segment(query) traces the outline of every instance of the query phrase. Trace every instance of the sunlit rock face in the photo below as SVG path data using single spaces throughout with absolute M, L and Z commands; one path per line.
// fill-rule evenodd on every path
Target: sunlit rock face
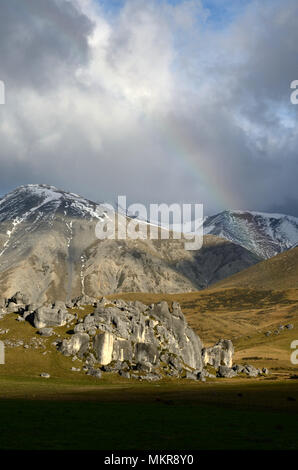
M 93 343 L 97 359 L 100 364 L 105 365 L 109 364 L 113 360 L 114 340 L 114 335 L 108 332 L 105 332 L 97 335 L 96 336 Z M 119 348 L 117 352 L 118 352 L 119 360 L 122 356 L 124 360 L 124 355 L 120 353 Z
M 203 366 L 210 365 L 217 369 L 222 365 L 231 368 L 233 364 L 233 360 L 234 348 L 231 340 L 220 339 L 213 347 L 205 348 L 202 350 L 202 354 Z
M 163 302 L 149 307 L 139 302 L 130 302 L 116 301 L 116 305 L 104 306 L 102 302 L 96 307 L 94 313 L 85 316 L 84 320 L 75 325 L 74 329 L 75 335 L 85 334 L 90 335 L 90 349 L 94 355 L 97 363 L 103 366 L 108 365 L 113 362 L 123 362 L 150 369 L 159 368 L 161 364 L 181 370 L 185 367 L 193 368 L 198 372 L 202 370 L 202 347 L 201 340 L 188 325 L 178 303 L 173 303 L 171 312 L 167 303 Z M 73 342 L 67 346 L 67 339 L 60 350 L 67 354 L 72 351 L 76 354 Z

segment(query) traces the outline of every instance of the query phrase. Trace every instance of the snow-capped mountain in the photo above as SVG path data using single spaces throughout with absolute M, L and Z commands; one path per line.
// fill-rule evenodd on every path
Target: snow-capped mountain
M 263 259 L 268 259 L 298 244 L 298 218 L 281 214 L 275 214 L 247 211 L 225 211 L 216 215 L 205 218 L 204 225 L 204 234 L 212 234 L 224 238 L 240 245 Z
M 108 293 L 129 291 L 148 292 L 183 292 L 197 290 L 207 286 L 258 262 L 259 258 L 242 247 L 213 236 L 206 237 L 203 248 L 198 251 L 185 251 L 184 240 L 171 240 L 97 239 L 95 227 L 99 222 L 104 223 L 115 216 L 115 210 L 102 204 L 97 204 L 72 193 L 68 193 L 46 185 L 29 185 L 20 187 L 8 194 L 0 200 L 0 296 L 9 297 L 19 290 L 28 296 L 32 302 L 70 299 L 85 294 L 95 297 Z M 131 220 L 123 214 L 116 214 L 121 228 Z
M 20 222 L 26 220 L 31 220 L 38 216 L 38 218 L 52 218 L 57 214 L 72 217 L 89 218 L 101 219 L 105 216 L 106 210 L 105 206 L 90 201 L 76 194 L 67 192 L 60 190 L 55 187 L 47 185 L 27 185 L 20 187 L 8 194 L 0 200 L 0 222 L 11 220 L 16 220 Z

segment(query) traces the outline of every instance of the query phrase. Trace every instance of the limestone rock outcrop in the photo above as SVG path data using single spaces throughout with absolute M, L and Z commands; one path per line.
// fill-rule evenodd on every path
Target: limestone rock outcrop
M 69 301 L 67 305 L 62 301 L 41 306 L 25 303 L 29 301 L 19 292 L 13 296 L 0 302 L 3 314 L 18 313 L 17 321 L 29 321 L 37 330 L 38 336 L 46 338 L 56 335 L 55 340 L 52 344 L 65 356 L 73 356 L 74 361 L 78 359 L 82 362 L 82 369 L 89 375 L 100 378 L 104 372 L 116 373 L 126 379 L 131 378 L 135 379 L 155 381 L 167 376 L 205 382 L 207 378 L 232 378 L 239 374 L 254 377 L 269 374 L 267 369 L 257 369 L 250 365 L 233 365 L 234 346 L 230 340 L 221 339 L 213 346 L 204 348 L 199 336 L 190 328 L 177 301 L 170 306 L 165 301 L 148 306 L 138 301 L 131 302 L 119 299 L 112 301 L 103 298 L 99 300 L 85 296 Z M 64 330 L 62 339 L 57 328 L 67 325 L 68 329 L 67 334 Z M 5 343 L 8 346 L 15 347 L 19 346 L 30 347 L 22 342 L 18 345 Z M 88 308 L 85 314 L 86 304 Z
M 61 344 L 60 343 L 58 349 L 66 356 L 72 356 L 70 355 L 81 357 L 88 351 L 89 347 L 89 341 L 90 339 L 88 334 L 84 333 L 77 333 L 72 336 L 70 340 L 63 340 Z
M 212 347 L 204 348 L 202 352 L 203 365 L 205 366 L 210 365 L 217 369 L 222 365 L 231 368 L 233 364 L 233 360 L 234 348 L 231 340 L 221 339 Z
M 116 301 L 114 305 L 103 306 L 103 302 L 99 302 L 93 313 L 86 315 L 83 321 L 77 323 L 74 328 L 74 334 L 71 340 L 64 340 L 58 349 L 64 354 L 78 354 L 78 345 L 83 337 L 90 339 L 89 350 L 93 351 L 96 362 L 102 366 L 108 366 L 112 363 L 128 364 L 137 370 L 150 373 L 153 369 L 177 370 L 181 371 L 186 368 L 196 369 L 197 373 L 202 370 L 202 344 L 200 339 L 188 325 L 178 303 L 173 303 L 171 313 L 167 302 L 162 302 L 149 307 L 139 302 L 130 302 Z M 61 317 L 54 313 L 54 321 L 61 321 Z

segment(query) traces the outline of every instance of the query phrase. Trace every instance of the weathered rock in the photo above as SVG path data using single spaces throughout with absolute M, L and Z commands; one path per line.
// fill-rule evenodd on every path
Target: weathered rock
M 136 362 L 141 363 L 145 363 L 156 364 L 158 359 L 158 350 L 156 345 L 154 344 L 142 343 L 137 343 L 136 345 L 135 352 L 135 356 Z
M 41 328 L 38 332 L 38 334 L 45 337 L 49 337 L 53 335 L 54 333 L 53 329 L 51 328 Z
M 119 373 L 120 376 L 124 378 L 129 379 L 130 377 L 130 373 L 128 371 L 120 370 Z
M 86 359 L 86 365 L 92 366 L 96 363 L 96 359 L 94 355 L 94 354 L 89 352 Z
M 154 365 L 158 363 L 160 353 L 166 351 L 172 357 L 177 356 L 177 364 L 172 362 L 169 366 L 180 369 L 182 362 L 193 368 L 202 370 L 201 342 L 195 333 L 189 328 L 178 304 L 173 304 L 173 309 L 171 313 L 166 302 L 155 305 L 150 308 L 140 302 L 130 302 L 118 301 L 104 308 L 102 301 L 96 308 L 94 314 L 87 315 L 82 323 L 78 323 L 74 328 L 74 332 L 85 331 L 94 333 L 94 327 L 99 331 L 94 338 L 93 345 L 98 362 L 103 365 L 107 365 L 113 361 L 126 361 L 138 363 L 147 362 Z
M 151 372 L 153 368 L 153 365 L 149 362 L 140 362 L 136 364 L 135 369 L 136 370 L 142 372 Z
M 24 322 L 26 320 L 21 316 L 20 315 L 15 319 L 20 322 Z
M 50 378 L 50 374 L 44 372 L 40 374 L 40 377 L 45 378 Z
M 139 379 L 142 380 L 146 380 L 151 382 L 153 381 L 157 381 L 161 380 L 162 377 L 160 375 L 151 373 L 150 374 L 144 375 L 139 376 Z
M 259 375 L 259 371 L 254 366 L 250 365 L 245 365 L 244 371 L 248 376 L 253 377 L 257 377 Z
M 94 351 L 93 361 L 89 361 L 90 352 L 85 364 L 90 369 L 96 362 L 101 365 L 101 370 L 108 372 L 127 372 L 134 369 L 142 373 L 142 377 L 153 377 L 157 375 L 155 371 L 160 370 L 165 374 L 177 377 L 182 377 L 185 370 L 192 379 L 202 380 L 209 376 L 215 376 L 203 370 L 203 364 L 209 364 L 216 368 L 223 365 L 230 368 L 232 364 L 233 345 L 231 341 L 222 339 L 211 348 L 205 348 L 202 352 L 202 344 L 200 339 L 188 325 L 179 304 L 174 301 L 171 310 L 165 301 L 148 307 L 140 302 L 126 302 L 122 300 L 117 300 L 112 303 L 103 299 L 97 302 L 94 313 L 86 315 L 83 319 L 79 319 L 74 327 L 74 334 L 70 340 L 64 340 L 59 346 L 60 351 L 67 355 L 81 355 L 87 352 L 90 342 L 90 335 L 92 336 L 91 347 Z M 60 324 L 66 320 L 67 310 L 63 310 L 63 305 L 58 304 L 50 307 L 44 307 L 35 312 L 34 321 L 39 322 L 55 322 Z M 65 316 L 58 315 L 58 310 L 64 312 Z
M 96 378 L 101 378 L 102 376 L 102 372 L 100 370 L 92 368 L 89 368 L 87 372 L 87 376 L 88 375 L 92 376 Z
M 89 335 L 91 336 L 95 336 L 97 333 L 97 329 L 96 327 L 92 327 L 86 330 Z
M 74 332 L 77 333 L 81 333 L 85 332 L 85 328 L 83 323 L 81 323 L 77 324 L 74 328 Z
M 82 306 L 91 305 L 95 305 L 98 299 L 91 297 L 87 295 L 82 295 L 72 300 L 72 305 L 75 306 Z
M 198 380 L 198 376 L 192 372 L 187 371 L 186 374 L 186 379 L 193 380 Z
M 81 358 L 88 350 L 89 346 L 89 335 L 85 333 L 77 333 L 72 336 L 70 340 L 63 340 L 59 347 L 58 348 L 64 356 L 76 355 Z
M 22 304 L 18 304 L 11 302 L 9 302 L 6 309 L 7 313 L 19 313 L 24 307 L 24 305 Z
M 198 380 L 200 380 L 208 378 L 216 378 L 216 375 L 209 372 L 205 369 L 204 368 L 201 372 L 197 371 L 195 371 L 196 377 L 197 375 Z
M 231 340 L 220 339 L 213 347 L 205 348 L 202 351 L 203 366 L 210 365 L 217 369 L 221 364 L 230 368 L 232 367 L 234 350 L 233 345 Z
M 20 292 L 16 292 L 8 301 L 16 304 L 20 304 L 27 305 L 29 304 L 29 300 L 28 296 L 25 295 Z
M 67 322 L 68 318 L 68 311 L 65 309 L 57 308 L 49 306 L 45 306 L 37 309 L 34 313 L 34 326 L 39 329 L 46 327 L 64 326 Z
M 236 376 L 238 374 L 233 369 L 227 366 L 225 366 L 221 365 L 218 370 L 218 374 L 217 372 L 218 377 L 227 378 L 232 378 Z
M 103 365 L 107 365 L 108 364 L 112 361 L 113 357 L 114 338 L 113 334 L 112 334 L 108 332 L 104 332 L 95 336 L 93 343 L 93 345 L 98 362 Z

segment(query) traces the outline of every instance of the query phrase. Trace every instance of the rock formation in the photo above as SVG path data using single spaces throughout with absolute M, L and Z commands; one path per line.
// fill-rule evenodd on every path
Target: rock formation
M 234 350 L 232 342 L 229 340 L 224 340 L 222 339 L 217 342 L 215 346 L 203 349 L 202 353 L 203 361 L 204 366 L 210 365 L 217 369 L 221 365 L 231 368 L 233 363 L 233 358 Z
M 68 307 L 62 302 L 40 306 L 26 304 L 27 299 L 20 292 L 0 303 L 5 314 L 18 313 L 16 320 L 30 322 L 36 329 L 40 339 L 58 335 L 59 327 L 68 326 L 67 336 L 58 340 L 53 343 L 59 352 L 66 356 L 72 356 L 74 360 L 78 358 L 83 362 L 83 369 L 87 374 L 100 379 L 104 372 L 118 373 L 122 378 L 134 378 L 150 380 L 158 380 L 166 376 L 204 381 L 208 378 L 230 378 L 243 374 L 253 377 L 269 374 L 267 369 L 259 370 L 250 365 L 233 365 L 234 346 L 230 340 L 220 339 L 213 347 L 203 347 L 201 340 L 189 326 L 177 302 L 173 302 L 170 308 L 166 301 L 148 306 L 139 301 L 131 302 L 116 300 L 112 303 L 104 298 L 100 300 L 84 296 L 70 301 Z M 84 302 L 88 302 L 92 312 L 84 315 Z M 10 347 L 18 347 L 19 344 L 7 340 L 5 344 Z M 68 312 L 71 307 L 82 312 L 82 314 Z M 30 347 L 22 341 L 23 347 Z M 81 371 L 74 366 L 73 371 Z
M 179 304 L 174 302 L 171 313 L 168 305 L 165 301 L 149 307 L 139 302 L 126 302 L 119 301 L 113 306 L 97 306 L 93 314 L 86 315 L 83 322 L 78 322 L 74 328 L 74 334 L 70 340 L 64 340 L 58 347 L 63 354 L 83 355 L 86 351 L 87 337 L 90 342 L 89 346 L 98 364 L 104 366 L 124 363 L 127 368 L 150 371 L 154 369 L 175 370 L 181 373 L 184 367 L 194 369 L 199 373 L 202 369 L 202 347 L 201 340 L 188 325 L 182 312 Z

